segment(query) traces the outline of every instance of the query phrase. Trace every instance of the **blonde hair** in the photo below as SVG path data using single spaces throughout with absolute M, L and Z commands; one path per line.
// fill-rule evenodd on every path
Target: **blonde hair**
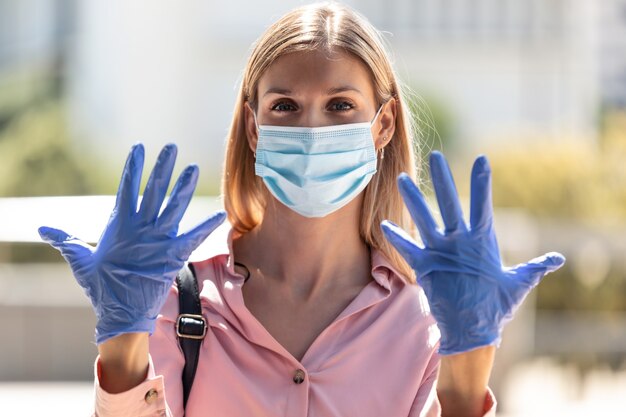
M 360 222 L 360 234 L 367 244 L 383 253 L 399 273 L 409 282 L 416 282 L 413 271 L 400 255 L 385 238 L 380 228 L 380 223 L 387 218 L 410 232 L 414 229 L 396 185 L 396 178 L 403 171 L 416 178 L 416 171 L 410 114 L 379 33 L 366 19 L 348 7 L 333 3 L 321 3 L 304 6 L 289 12 L 268 28 L 255 45 L 244 72 L 227 141 L 222 191 L 228 218 L 234 229 L 240 233 L 248 232 L 261 222 L 269 194 L 261 178 L 254 174 L 254 156 L 249 147 L 245 127 L 244 106 L 247 101 L 252 108 L 256 107 L 258 81 L 262 75 L 275 60 L 282 56 L 293 52 L 340 49 L 360 58 L 371 71 L 377 104 L 381 105 L 393 97 L 396 101 L 397 110 L 394 135 L 385 148 L 384 159 L 380 161 L 378 171 L 365 189 Z

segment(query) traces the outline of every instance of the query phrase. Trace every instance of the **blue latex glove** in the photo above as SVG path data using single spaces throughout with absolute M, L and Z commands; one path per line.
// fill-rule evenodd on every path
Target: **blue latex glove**
M 132 148 L 123 171 L 115 206 L 108 223 L 96 248 L 60 230 L 41 226 L 39 233 L 44 240 L 60 251 L 69 264 L 76 279 L 90 299 L 97 317 L 96 336 L 97 345 L 122 333 L 153 333 L 157 316 L 166 298 L 173 281 L 191 253 L 225 218 L 225 212 L 217 213 L 186 233 L 178 235 L 178 226 L 190 201 L 198 179 L 198 167 L 193 165 L 186 168 L 180 176 L 163 211 L 159 214 L 171 177 L 177 153 L 177 147 L 172 143 L 164 147 L 149 178 L 140 207 L 137 211 L 139 189 L 144 159 L 144 147 L 140 143 Z
M 491 171 L 487 160 L 483 155 L 475 160 L 471 177 L 471 209 L 469 226 L 465 223 L 452 176 L 444 156 L 434 151 L 430 158 L 431 175 L 445 230 L 439 230 L 423 196 L 408 175 L 402 173 L 398 178 L 399 189 L 425 246 L 421 248 L 405 231 L 387 220 L 381 226 L 386 237 L 416 272 L 418 282 L 423 288 L 441 333 L 439 352 L 444 355 L 464 352 L 486 345 L 499 345 L 503 326 L 512 319 L 514 313 L 532 288 L 536 286 L 544 275 L 561 267 L 565 260 L 561 254 L 551 253 L 511 268 L 502 266 L 494 229 L 491 196 Z

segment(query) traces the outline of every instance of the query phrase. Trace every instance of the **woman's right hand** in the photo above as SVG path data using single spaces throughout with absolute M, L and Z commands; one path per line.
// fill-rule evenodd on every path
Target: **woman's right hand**
M 218 212 L 191 230 L 179 235 L 178 230 L 179 224 L 190 201 L 198 179 L 198 168 L 194 165 L 188 166 L 181 174 L 172 192 L 167 205 L 159 215 L 170 181 L 178 148 L 173 144 L 166 145 L 161 152 L 146 186 L 141 204 L 137 211 L 139 189 L 144 159 L 144 145 L 136 144 L 131 150 L 123 172 L 114 209 L 96 248 L 60 230 L 42 226 L 38 231 L 44 240 L 60 251 L 69 264 L 76 279 L 90 299 L 97 317 L 96 344 L 126 333 L 153 333 L 155 326 L 156 318 L 164 303 L 173 281 L 191 253 L 226 217 L 224 212 Z

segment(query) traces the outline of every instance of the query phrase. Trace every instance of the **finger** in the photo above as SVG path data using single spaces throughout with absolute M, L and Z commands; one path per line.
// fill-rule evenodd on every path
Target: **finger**
M 44 226 L 38 228 L 38 232 L 43 241 L 53 246 L 60 244 L 67 240 L 71 238 L 69 234 L 59 229 L 52 228 Z
M 225 220 L 227 214 L 223 211 L 219 211 L 211 216 L 191 230 L 179 236 L 179 239 L 184 242 L 182 246 L 183 252 L 181 255 L 186 260 L 191 253 Z
M 555 252 L 551 252 L 534 259 L 524 264 L 519 265 L 512 269 L 517 278 L 531 287 L 535 287 L 545 275 L 558 269 L 563 266 L 565 262 L 565 258 L 562 254 Z
M 167 144 L 161 151 L 147 183 L 143 196 L 139 213 L 144 221 L 151 223 L 156 219 L 158 215 L 169 185 L 174 167 L 177 154 L 177 148 L 175 144 Z
M 493 220 L 493 215 L 491 185 L 491 171 L 487 157 L 481 156 L 475 160 L 472 170 L 471 179 L 470 225 L 472 230 L 483 230 L 491 227 Z
M 92 254 L 94 249 L 91 245 L 59 229 L 42 226 L 37 230 L 44 241 L 60 251 L 63 256 L 70 264 L 74 269 L 74 262 L 84 257 Z
M 398 187 L 409 212 L 418 229 L 421 237 L 425 245 L 433 242 L 438 234 L 436 222 L 433 217 L 422 193 L 407 174 L 403 173 L 398 176 Z
M 198 167 L 194 165 L 189 165 L 181 174 L 178 179 L 170 196 L 168 203 L 157 221 L 160 228 L 169 232 L 174 236 L 177 234 L 179 224 L 190 202 L 197 184 L 199 172 Z
M 116 200 L 115 211 L 121 214 L 128 215 L 137 212 L 137 203 L 142 171 L 144 162 L 144 149 L 143 145 L 139 143 L 132 147 L 126 162 L 118 190 Z
M 381 224 L 381 228 L 386 238 L 402 256 L 414 270 L 418 271 L 423 262 L 422 250 L 409 234 L 401 228 L 388 220 L 384 220 Z
M 463 215 L 454 181 L 448 165 L 443 155 L 437 151 L 433 151 L 430 156 L 430 167 L 432 180 L 445 228 L 446 233 L 467 229 L 463 219 Z

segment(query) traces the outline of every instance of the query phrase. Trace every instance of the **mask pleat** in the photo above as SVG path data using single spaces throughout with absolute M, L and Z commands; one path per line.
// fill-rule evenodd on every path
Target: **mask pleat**
M 376 171 L 377 158 L 369 122 L 311 128 L 272 126 L 260 126 L 256 152 L 255 174 L 262 177 L 271 194 L 288 207 L 306 217 L 322 217 L 340 208 L 349 202 L 365 188 Z

